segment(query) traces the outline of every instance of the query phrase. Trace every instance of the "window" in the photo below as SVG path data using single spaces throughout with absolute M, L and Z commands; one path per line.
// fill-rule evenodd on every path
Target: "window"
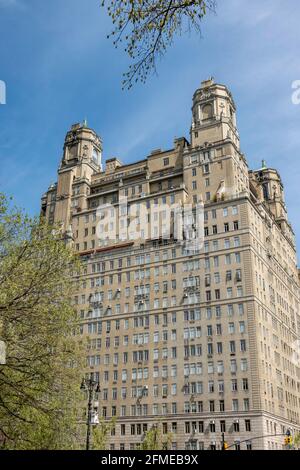
M 207 325 L 207 336 L 212 336 L 212 325 Z
M 203 120 L 212 118 L 213 112 L 213 108 L 211 103 L 210 103 L 203 105 L 203 107 L 201 108 L 202 114 L 202 118 Z M 204 156 L 206 153 L 205 151 Z
M 206 317 L 207 319 L 211 319 L 212 317 L 212 310 L 209 306 L 206 310 Z
M 221 305 L 220 307 L 219 305 L 215 307 L 215 312 L 216 318 L 221 318 Z
M 234 392 L 238 391 L 238 388 L 237 379 L 232 379 L 231 382 L 231 391 Z
M 123 437 L 126 433 L 126 428 L 125 424 L 121 424 L 120 429 L 120 433 Z
M 244 405 L 244 411 L 249 411 L 250 405 L 249 398 L 245 398 L 243 401 Z
M 233 224 L 234 230 L 238 230 L 239 228 L 239 222 L 238 221 L 234 221 Z
M 229 223 L 224 223 L 224 230 L 225 232 L 229 232 Z
M 234 237 L 234 247 L 239 247 L 240 245 L 240 238 L 238 237 Z
M 248 390 L 248 380 L 247 378 L 243 378 L 242 382 L 243 390 L 246 391 Z
M 238 401 L 238 399 L 233 399 L 232 402 L 232 410 L 236 412 L 239 410 Z M 239 423 L 235 423 L 233 424 L 237 424 Z M 237 430 L 236 432 L 238 432 Z
M 164 158 L 163 161 L 164 166 L 168 166 L 169 164 L 169 158 Z
M 241 257 L 240 253 L 235 253 L 235 261 L 236 263 L 240 263 L 241 261 Z
M 240 442 L 238 441 L 236 442 L 235 442 L 234 446 L 235 444 L 235 450 L 239 451 L 240 449 Z
M 213 243 L 213 249 L 214 251 L 218 250 L 218 240 L 214 240 Z
M 238 309 L 239 315 L 243 315 L 244 313 L 244 308 L 243 304 L 238 304 Z
M 204 174 L 208 174 L 210 172 L 210 168 L 209 164 L 205 164 L 203 168 L 203 172 Z

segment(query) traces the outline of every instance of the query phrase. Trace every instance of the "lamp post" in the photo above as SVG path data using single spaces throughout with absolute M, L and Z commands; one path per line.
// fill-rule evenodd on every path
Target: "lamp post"
M 87 391 L 88 393 L 88 403 L 87 424 L 86 449 L 86 450 L 90 450 L 91 433 L 92 417 L 92 406 L 94 394 L 94 392 L 98 393 L 101 391 L 100 388 L 99 382 L 94 381 L 92 377 L 88 379 L 84 378 L 82 381 L 80 389 L 83 391 Z

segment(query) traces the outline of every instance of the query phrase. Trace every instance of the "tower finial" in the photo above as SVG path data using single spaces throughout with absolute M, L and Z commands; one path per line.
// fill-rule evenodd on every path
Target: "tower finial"
M 83 127 L 85 128 L 89 127 L 88 126 L 87 118 L 85 118 L 83 122 Z
M 267 168 L 266 163 L 266 162 L 263 158 L 262 163 L 262 169 L 266 169 Z

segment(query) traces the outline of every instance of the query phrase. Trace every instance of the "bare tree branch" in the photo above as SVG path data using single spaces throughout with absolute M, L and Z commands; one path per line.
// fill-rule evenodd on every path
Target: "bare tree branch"
M 155 72 L 157 59 L 162 57 L 166 52 L 167 48 L 172 44 L 175 35 L 181 35 L 184 27 L 190 32 L 193 28 L 198 34 L 201 30 L 201 23 L 208 11 L 215 12 L 216 0 L 210 0 L 106 0 L 102 0 L 102 6 L 106 7 L 114 26 L 112 32 L 107 36 L 115 38 L 112 43 L 117 47 L 125 42 L 125 51 L 134 62 L 129 68 L 128 72 L 124 73 L 123 88 L 131 88 L 134 82 L 140 81 L 144 83 L 151 72 Z

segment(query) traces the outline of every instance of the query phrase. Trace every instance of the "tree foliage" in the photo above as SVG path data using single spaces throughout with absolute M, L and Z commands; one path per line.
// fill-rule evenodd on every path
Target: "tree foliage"
M 172 435 L 169 433 L 165 435 L 162 432 L 160 424 L 155 424 L 147 431 L 143 440 L 140 446 L 140 450 L 167 450 L 171 443 L 172 439 Z
M 7 349 L 7 360 L 5 365 L 0 365 L 0 446 L 9 449 L 56 449 L 76 447 L 78 424 L 78 404 L 81 398 L 79 389 L 81 376 L 81 349 L 79 343 L 71 333 L 76 326 L 76 315 L 71 303 L 72 287 L 70 272 L 77 264 L 71 252 L 60 239 L 59 234 L 40 220 L 32 220 L 18 210 L 10 208 L 6 198 L 1 194 L 0 199 L 0 322 L 1 326 L 0 337 L 5 341 Z
M 92 446 L 93 450 L 106 450 L 107 446 L 107 442 L 109 438 L 111 432 L 115 427 L 116 423 L 116 419 L 114 416 L 110 421 L 104 419 L 103 417 L 100 421 L 98 425 L 93 426 L 92 441 Z
M 295 434 L 294 439 L 293 438 L 295 448 L 298 449 L 300 448 L 300 433 L 296 433 L 298 434 Z
M 125 51 L 133 62 L 130 66 L 128 72 L 124 73 L 123 87 L 130 88 L 135 81 L 145 82 L 150 72 L 155 72 L 157 59 L 162 57 L 173 41 L 175 35 L 179 35 L 188 31 L 195 30 L 201 33 L 201 24 L 208 11 L 215 11 L 215 0 L 102 0 L 102 6 L 106 7 L 113 24 L 113 30 L 107 37 L 113 37 L 113 43 L 116 47 L 124 43 Z

